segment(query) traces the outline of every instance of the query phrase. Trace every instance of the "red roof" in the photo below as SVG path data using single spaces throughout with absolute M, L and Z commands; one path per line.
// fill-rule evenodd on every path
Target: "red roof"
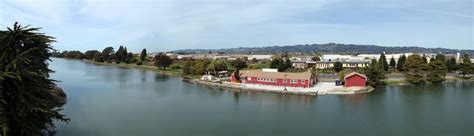
M 364 75 L 356 72 L 353 72 L 348 74 L 344 77 L 344 81 L 345 80 L 350 77 L 357 75 L 363 77 L 366 81 L 367 79 L 368 78 Z
M 283 78 L 290 79 L 304 79 L 306 80 L 311 78 L 311 72 L 309 71 L 298 73 L 280 72 L 264 72 L 261 70 L 242 70 L 239 72 L 241 77 L 257 77 L 268 78 L 272 78 L 285 79 Z M 286 74 L 286 78 L 285 76 Z

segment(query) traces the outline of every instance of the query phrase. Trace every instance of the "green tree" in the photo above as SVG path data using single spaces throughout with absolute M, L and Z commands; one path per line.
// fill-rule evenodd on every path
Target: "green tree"
M 429 63 L 428 62 L 427 58 L 425 54 L 423 54 L 422 57 L 423 63 L 425 64 Z
M 472 63 L 468 54 L 463 54 L 462 61 L 463 59 L 463 63 L 471 64 Z
M 406 56 L 404 54 L 398 59 L 397 65 L 397 69 L 398 71 L 402 71 L 405 69 L 403 67 L 406 60 Z
M 444 63 L 446 59 L 444 55 L 440 53 L 438 53 L 435 57 L 435 59 L 440 61 L 440 62 Z
M 114 48 L 112 47 L 107 47 L 103 49 L 100 55 L 98 55 L 98 56 L 95 60 L 99 62 L 103 62 L 111 60 L 112 56 L 112 55 L 114 52 Z
M 165 54 L 161 53 L 157 54 L 159 55 L 155 55 L 154 60 L 154 65 L 158 67 L 161 67 L 162 69 L 166 69 L 166 66 L 167 68 L 170 64 L 171 66 L 172 60 L 170 57 Z
M 192 61 L 189 60 L 185 61 L 183 65 L 182 70 L 183 75 L 187 75 L 194 74 L 194 72 L 192 68 L 194 64 L 193 65 L 193 61 Z
M 336 71 L 334 72 L 338 72 L 342 70 L 343 70 L 343 64 L 340 62 L 338 61 L 333 63 L 333 69 Z
M 144 62 L 146 59 L 147 54 L 147 50 L 145 48 L 143 49 L 142 50 L 140 57 L 140 61 Z
M 313 61 L 320 61 L 321 60 L 319 56 L 315 56 L 310 59 Z
M 120 63 L 121 61 L 122 55 L 121 57 L 123 50 L 124 52 L 123 46 L 119 46 L 119 47 L 115 54 L 114 53 L 114 58 L 116 63 Z
M 68 51 L 66 55 L 65 54 L 65 58 L 76 59 L 83 59 L 83 53 L 79 51 Z
M 447 71 L 447 68 L 445 64 L 440 60 L 436 60 L 434 61 L 429 63 L 428 66 L 428 70 L 431 71 L 427 73 L 427 77 L 426 77 L 429 82 L 436 83 L 441 83 L 446 80 L 445 79 Z
M 286 51 L 280 55 L 282 56 L 280 57 L 284 58 L 288 58 L 289 56 L 287 51 Z
M 425 74 L 426 64 L 424 64 L 422 59 L 419 55 L 415 54 L 413 55 L 411 55 L 407 58 L 406 62 L 403 67 L 404 67 L 404 70 L 405 80 L 409 82 L 410 83 L 417 85 L 423 84 L 426 82 L 425 78 Z
M 85 52 L 84 55 L 84 59 L 91 60 L 95 59 L 100 53 L 98 50 L 89 50 Z
M 116 53 L 114 55 L 115 62 L 118 63 L 125 62 L 126 56 L 127 56 L 127 52 L 126 48 L 125 48 L 122 46 L 120 46 Z
M 446 64 L 446 65 L 448 72 L 452 72 L 452 71 L 456 70 L 456 59 L 453 57 L 452 57 L 445 62 Z
M 382 70 L 387 71 L 389 67 L 388 62 L 387 64 L 386 55 L 385 57 L 384 53 L 382 53 L 379 58 L 378 62 L 379 66 Z
M 463 58 L 463 63 L 459 64 L 459 70 L 462 72 L 459 74 L 462 74 L 464 78 L 465 78 L 467 74 L 474 74 L 474 66 L 470 60 L 470 58 L 468 54 L 464 54 L 462 60 Z
M 234 70 L 234 78 L 238 81 L 236 82 L 241 82 L 240 78 L 239 74 L 240 76 L 240 68 L 239 70 L 238 68 Z
M 240 69 L 246 68 L 247 66 L 246 62 L 241 59 L 242 58 L 237 58 L 237 59 L 230 62 L 233 68 Z
M 199 60 L 195 62 L 192 68 L 192 72 L 193 71 L 195 75 L 202 75 L 206 73 L 208 66 L 209 65 L 211 61 L 209 60 Z
M 276 57 L 272 59 L 270 63 L 270 68 L 274 68 L 279 70 L 277 71 L 281 71 L 284 70 L 284 61 L 283 59 L 279 57 Z
M 470 74 L 474 74 L 474 65 L 472 64 L 466 63 L 463 63 L 459 64 L 459 67 L 460 73 L 464 79 L 466 76 L 466 75 Z
M 285 61 L 284 67 L 284 71 L 285 71 L 292 68 L 292 64 L 290 60 L 291 59 L 286 58 Z
M 209 64 L 207 69 L 209 70 L 213 70 L 214 74 L 217 75 L 217 71 L 223 71 L 227 70 L 227 65 L 225 61 L 220 59 L 214 59 L 216 60 L 212 60 L 210 64 Z
M 127 63 L 128 64 L 133 62 L 134 61 L 134 57 L 132 52 L 130 52 L 126 55 L 125 59 L 125 63 Z
M 344 80 L 345 75 L 350 74 L 348 73 L 355 72 L 353 70 L 349 69 L 346 69 L 342 70 L 338 72 L 338 76 L 339 80 L 342 80 L 340 81 Z
M 55 120 L 60 121 L 69 121 L 65 116 L 59 113 L 61 109 L 56 107 L 56 101 L 52 91 L 55 86 L 53 80 L 48 78 L 51 71 L 48 67 L 48 61 L 51 55 L 50 52 L 52 48 L 51 43 L 54 42 L 54 38 L 39 32 L 40 28 L 33 28 L 25 27 L 15 23 L 13 27 L 5 31 L 0 31 L 0 109 L 0 135 L 7 136 L 36 135 L 41 135 L 42 131 L 48 129 L 54 129 L 54 124 Z
M 381 81 L 386 78 L 384 72 L 380 67 L 376 60 L 374 59 L 373 59 L 371 64 L 366 68 L 365 69 L 363 73 L 367 76 L 367 84 L 374 87 L 379 86 L 385 84 Z
M 394 58 L 393 59 L 393 55 L 390 60 L 389 64 L 391 68 L 395 68 L 396 66 L 396 62 Z
M 291 62 L 288 58 L 282 59 L 284 58 L 279 57 L 275 57 L 275 59 L 274 57 L 270 63 L 270 68 L 273 68 L 277 69 L 282 72 L 287 70 L 292 67 Z

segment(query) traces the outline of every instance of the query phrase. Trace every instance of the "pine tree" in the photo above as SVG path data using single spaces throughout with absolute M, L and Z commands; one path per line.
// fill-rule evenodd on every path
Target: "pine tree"
M 430 58 L 430 62 L 435 61 L 435 58 L 431 57 L 433 58 Z
M 461 72 L 461 73 L 463 76 L 464 77 L 468 74 L 474 74 L 474 64 L 472 64 L 472 61 L 471 63 L 470 58 L 468 54 L 464 54 L 463 57 L 463 63 L 459 64 L 459 69 Z
M 286 58 L 285 60 L 285 64 L 284 68 L 285 66 L 285 71 L 292 68 L 292 64 L 290 60 L 291 59 Z
M 452 72 L 452 71 L 456 70 L 456 59 L 453 57 L 452 57 L 446 61 L 446 65 L 448 72 Z
M 57 99 L 57 95 L 53 94 L 58 92 L 53 79 L 49 79 L 49 73 L 53 71 L 48 68 L 48 61 L 51 55 L 51 43 L 55 42 L 53 37 L 48 36 L 41 33 L 39 28 L 33 28 L 25 27 L 15 23 L 13 27 L 5 31 L 0 31 L 0 122 L 0 135 L 9 136 L 34 135 L 42 135 L 42 131 L 47 130 L 54 130 L 54 126 L 55 121 L 69 121 L 65 116 L 59 113 L 62 109 L 56 107 L 58 103 Z
M 434 61 L 429 63 L 428 66 L 428 70 L 431 71 L 427 73 L 427 80 L 433 83 L 440 83 L 444 81 L 445 81 L 445 77 L 448 70 L 447 69 L 446 65 L 440 60 L 436 60 Z
M 424 53 L 422 56 L 423 63 L 426 64 L 428 63 L 428 61 Z
M 463 63 L 470 64 L 472 63 L 468 54 L 463 54 L 463 58 L 461 59 L 463 59 Z
M 396 62 L 394 58 L 393 59 L 393 55 L 390 60 L 390 64 L 389 64 L 391 68 L 395 68 L 396 64 Z
M 123 54 L 124 50 L 123 46 L 120 46 L 116 53 L 114 54 L 115 62 L 118 63 L 122 62 Z
M 133 54 L 134 53 L 130 52 L 126 55 L 125 63 L 127 63 L 127 64 L 132 62 L 133 60 Z
M 407 59 L 406 62 L 403 67 L 404 67 L 404 71 L 403 71 L 405 76 L 405 80 L 409 82 L 410 83 L 417 85 L 423 84 L 426 82 L 425 75 L 426 64 L 424 64 L 422 59 L 419 55 L 415 54 L 414 55 L 410 55 Z
M 403 67 L 406 60 L 406 56 L 404 55 L 402 55 L 398 60 L 397 65 L 397 69 L 398 71 L 402 71 L 405 69 Z
M 378 61 L 379 66 L 382 70 L 387 71 L 389 67 L 388 63 L 387 63 L 385 55 L 382 53 L 380 56 L 379 60 Z
M 126 62 L 127 58 L 128 52 L 126 47 L 124 47 L 124 49 L 121 55 L 122 59 L 121 57 L 121 62 Z
M 145 48 L 143 49 L 142 50 L 140 57 L 140 61 L 144 62 L 146 58 L 147 54 L 147 50 Z
M 371 64 L 364 70 L 364 74 L 366 75 L 368 79 L 367 80 L 367 84 L 371 86 L 376 86 L 383 85 L 383 84 L 382 80 L 386 78 L 384 72 L 379 66 L 379 65 L 375 59 L 373 59 Z
M 445 61 L 445 56 L 443 54 L 439 53 L 435 56 L 436 61 L 437 60 L 439 60 L 439 61 L 444 63 Z
M 340 62 L 338 61 L 333 63 L 333 67 L 335 72 L 341 72 L 339 71 L 343 70 L 343 64 Z

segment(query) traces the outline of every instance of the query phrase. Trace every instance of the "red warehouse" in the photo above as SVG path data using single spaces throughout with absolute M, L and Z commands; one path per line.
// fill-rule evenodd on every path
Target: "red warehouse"
M 275 69 L 263 69 L 261 70 L 240 70 L 239 75 L 240 79 L 243 84 L 253 84 L 268 85 L 277 86 L 298 87 L 310 87 L 315 83 L 315 79 L 313 75 L 312 75 L 310 71 L 299 73 L 277 72 L 277 70 Z
M 358 72 L 353 72 L 349 74 L 347 74 L 344 78 L 345 82 L 344 86 L 347 87 L 365 87 L 366 85 L 367 77 L 365 75 L 357 73 Z

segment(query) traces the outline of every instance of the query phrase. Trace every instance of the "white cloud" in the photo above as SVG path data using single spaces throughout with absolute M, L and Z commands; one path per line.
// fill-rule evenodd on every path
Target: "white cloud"
M 358 9 L 357 5 L 363 5 L 370 8 L 378 6 L 384 9 L 396 9 L 405 8 L 410 11 L 437 14 L 453 17 L 471 18 L 470 24 L 472 28 L 472 14 L 466 14 L 464 10 L 470 8 L 472 13 L 472 6 L 464 7 L 459 12 L 456 5 L 466 5 L 457 3 L 439 4 L 439 2 L 425 1 L 417 2 L 388 0 L 383 2 L 370 0 L 351 1 L 343 0 L 240 0 L 145 0 L 60 0 L 53 1 L 36 0 L 21 0 L 17 1 L 0 1 L 0 26 L 10 26 L 14 20 L 35 26 L 43 27 L 45 32 L 58 38 L 57 48 L 64 49 L 101 49 L 107 46 L 126 45 L 131 51 L 139 51 L 144 47 L 154 50 L 168 50 L 184 48 L 217 48 L 241 46 L 260 46 L 304 43 L 331 42 L 363 43 L 364 38 L 368 41 L 374 41 L 367 44 L 378 43 L 388 43 L 382 40 L 393 40 L 393 38 L 368 39 L 373 37 L 361 37 L 362 35 L 356 35 L 359 39 L 351 38 L 347 34 L 368 33 L 385 33 L 391 29 L 382 27 L 353 23 L 364 21 L 366 15 L 358 15 L 352 18 L 344 18 L 341 14 L 350 16 L 353 10 Z M 421 39 L 430 42 L 440 42 L 432 37 Z M 460 40 L 464 45 L 473 43 L 470 39 Z M 411 23 L 406 21 L 403 14 L 399 16 L 401 23 Z M 437 29 L 436 33 L 446 33 L 446 29 Z M 465 34 L 465 31 L 453 30 L 452 33 Z M 376 22 L 381 20 L 367 20 L 366 22 Z M 396 27 L 403 26 L 391 24 L 390 26 Z M 336 8 L 342 4 L 344 8 Z M 400 41 L 397 43 L 406 43 L 406 41 Z M 432 23 L 430 19 L 426 23 Z M 457 20 L 449 20 L 456 23 Z M 434 27 L 441 27 L 434 25 L 430 25 Z

